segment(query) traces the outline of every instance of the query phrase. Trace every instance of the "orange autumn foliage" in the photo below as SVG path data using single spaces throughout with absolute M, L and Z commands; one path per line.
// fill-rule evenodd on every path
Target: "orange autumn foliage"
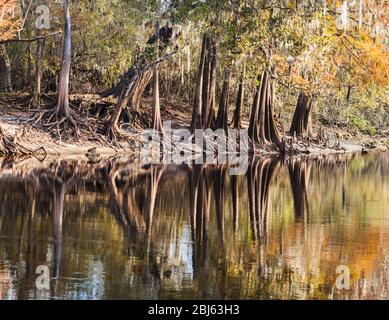
M 19 29 L 21 22 L 19 7 L 19 4 L 14 0 L 0 0 L 0 40 L 6 40 L 12 38 Z

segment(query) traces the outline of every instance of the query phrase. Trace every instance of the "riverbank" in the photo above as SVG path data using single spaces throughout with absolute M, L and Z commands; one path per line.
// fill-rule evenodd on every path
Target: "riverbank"
M 28 103 L 28 97 L 22 95 L 19 100 L 10 106 L 11 96 L 5 96 L 9 99 L 0 98 L 0 126 L 3 136 L 22 147 L 33 152 L 39 150 L 39 154 L 64 157 L 68 156 L 89 155 L 92 149 L 94 155 L 104 156 L 121 155 L 136 155 L 140 150 L 141 145 L 137 135 L 141 130 L 140 126 L 135 130 L 126 130 L 126 125 L 122 129 L 126 133 L 113 143 L 107 140 L 104 135 L 97 133 L 97 130 L 86 131 L 80 136 L 64 136 L 55 130 L 50 132 L 45 131 L 45 127 L 39 127 L 28 121 L 34 116 L 35 112 Z M 387 151 L 389 146 L 389 137 L 360 135 L 356 136 L 345 130 L 323 126 L 317 123 L 314 127 L 314 132 L 321 132 L 321 139 L 312 139 L 303 141 L 290 137 L 285 137 L 285 144 L 290 155 L 302 154 L 313 155 L 362 152 L 364 150 L 375 149 L 379 151 Z M 190 123 L 191 111 L 189 103 L 167 100 L 162 103 L 162 119 L 172 121 L 173 128 L 187 128 L 187 124 Z M 72 100 L 74 105 L 81 107 L 88 103 L 88 108 L 96 108 L 99 104 L 105 108 L 110 104 L 106 101 L 101 102 L 98 96 L 87 96 L 73 95 Z M 150 116 L 151 101 L 145 99 L 143 112 L 145 119 L 141 119 L 146 125 Z M 92 121 L 94 126 L 102 126 L 103 122 L 96 124 L 97 119 L 87 115 L 85 119 L 85 125 Z M 257 152 L 261 154 L 275 153 L 272 149 L 258 147 Z M 244 118 L 243 125 L 245 128 L 248 124 Z

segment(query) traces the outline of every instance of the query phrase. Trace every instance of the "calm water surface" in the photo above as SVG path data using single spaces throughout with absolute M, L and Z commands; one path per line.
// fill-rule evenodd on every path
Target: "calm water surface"
M 373 154 L 364 157 L 358 155 L 333 156 L 315 160 L 283 160 L 258 158 L 253 160 L 246 176 L 230 177 L 227 169 L 202 166 L 173 166 L 141 168 L 120 159 L 115 159 L 97 164 L 89 164 L 85 161 L 0 161 L 0 299 L 313 299 L 389 299 L 389 154 Z M 334 284 L 337 277 L 336 269 L 341 264 L 350 269 L 351 290 L 339 291 Z M 36 289 L 36 267 L 45 264 L 50 270 L 50 289 Z

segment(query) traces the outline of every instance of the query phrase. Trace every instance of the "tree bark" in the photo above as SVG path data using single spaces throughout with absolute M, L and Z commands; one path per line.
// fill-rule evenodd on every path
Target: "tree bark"
M 213 40 L 210 36 L 207 36 L 206 56 L 205 67 L 204 65 L 203 85 L 202 92 L 203 90 L 202 103 L 202 121 L 204 129 L 211 128 L 214 123 L 216 114 L 215 111 L 216 89 L 216 63 L 217 59 L 216 55 L 217 53 L 215 44 Z
M 107 135 L 114 136 L 119 130 L 119 122 L 123 109 L 128 105 L 132 111 L 138 111 L 141 98 L 145 89 L 155 74 L 154 69 L 160 63 L 174 55 L 177 51 L 168 54 L 158 59 L 155 50 L 155 46 L 148 48 L 146 53 L 142 55 L 130 69 L 126 73 L 118 85 L 105 93 L 105 96 L 115 96 L 119 93 L 118 101 L 115 106 L 113 113 L 106 125 L 104 130 Z M 150 45 L 155 43 L 155 41 L 165 44 L 171 36 L 166 37 L 166 26 L 159 29 L 159 40 L 157 35 L 152 36 L 147 43 Z M 153 60 L 145 57 L 154 57 Z M 161 51 L 159 47 L 157 51 Z
M 215 43 L 212 42 L 211 53 L 211 66 L 210 73 L 209 92 L 208 97 L 207 118 L 207 122 L 205 126 L 206 129 L 212 127 L 215 121 L 216 113 L 215 109 L 216 107 L 216 75 L 217 69 L 216 71 L 217 63 L 217 51 Z
M 69 0 L 64 0 L 65 24 L 64 32 L 63 49 L 62 64 L 59 77 L 58 94 L 58 99 L 56 111 L 58 115 L 70 118 L 69 97 L 69 82 L 71 63 L 71 25 L 71 20 L 69 6 Z
M 299 95 L 297 105 L 294 114 L 290 130 L 290 135 L 295 135 L 299 137 L 303 137 L 312 136 L 311 112 L 314 102 L 314 98 L 309 96 L 302 92 Z
M 44 54 L 45 39 L 37 41 L 36 56 L 36 63 L 35 76 L 34 91 L 34 95 L 36 99 L 39 99 L 41 95 L 41 89 L 42 69 L 42 61 Z
M 174 27 L 162 26 L 156 33 L 151 36 L 147 42 L 148 47 L 135 64 L 128 69 L 122 76 L 118 84 L 104 92 L 104 96 L 112 96 L 118 98 L 120 98 L 130 85 L 134 88 L 129 93 L 127 104 L 131 111 L 139 111 L 140 102 L 142 95 L 153 76 L 152 70 L 145 72 L 141 75 L 138 75 L 136 83 L 132 84 L 134 74 L 140 70 L 140 67 L 152 63 L 148 61 L 150 56 L 155 56 L 155 43 L 159 43 L 158 49 L 166 49 L 170 43 L 174 43 L 174 42 L 180 34 L 175 34 Z
M 229 99 L 229 93 L 231 76 L 231 72 L 227 71 L 223 84 L 221 96 L 219 106 L 218 113 L 214 129 L 223 129 L 226 133 L 228 130 L 228 115 Z
M 203 91 L 204 73 L 206 60 L 207 48 L 207 37 L 204 33 L 203 37 L 201 54 L 196 85 L 196 91 L 194 101 L 194 106 L 192 115 L 191 130 L 200 129 L 203 127 L 202 119 L 203 101 Z
M 215 122 L 215 118 L 216 114 L 215 110 L 216 98 L 216 75 L 217 53 L 216 46 L 212 37 L 205 34 L 203 34 L 202 48 L 198 73 L 192 118 L 191 126 L 192 130 L 201 128 L 206 129 L 211 128 Z
M 152 126 L 153 130 L 160 132 L 162 132 L 162 123 L 160 111 L 160 104 L 159 83 L 159 73 L 158 66 L 154 66 L 153 83 L 153 100 L 152 121 Z
M 0 92 L 11 92 L 12 90 L 11 73 L 11 66 L 10 61 L 5 44 L 1 44 L 0 47 Z
M 237 97 L 236 106 L 234 113 L 233 120 L 232 122 L 233 128 L 240 129 L 242 128 L 241 117 L 241 111 L 243 106 L 244 94 L 244 87 L 245 69 L 245 65 L 243 68 L 242 74 L 240 78 L 239 84 Z
M 284 148 L 281 142 L 279 133 L 274 120 L 275 90 L 275 85 L 273 77 L 269 71 L 264 71 L 261 78 L 261 82 L 257 89 L 250 117 L 249 135 L 253 143 L 257 143 L 263 145 L 270 144 L 268 143 L 276 144 L 279 149 L 283 152 Z
M 153 98 L 152 121 L 152 126 L 153 130 L 157 131 L 162 133 L 162 124 L 160 110 L 160 101 L 159 78 L 159 72 L 158 65 L 154 65 L 153 76 L 153 86 L 152 84 L 153 92 Z M 157 60 L 159 57 L 159 37 L 157 37 L 158 39 L 156 42 L 156 52 Z M 160 29 L 160 24 L 158 19 L 155 25 L 155 31 L 157 35 Z M 157 4 L 157 14 L 160 15 L 160 1 L 158 1 Z

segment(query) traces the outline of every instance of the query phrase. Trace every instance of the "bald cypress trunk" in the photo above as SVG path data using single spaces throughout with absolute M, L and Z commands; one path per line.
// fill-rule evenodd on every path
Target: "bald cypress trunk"
M 241 118 L 241 114 L 243 105 L 244 95 L 244 83 L 245 71 L 245 67 L 244 69 L 239 82 L 236 105 L 232 122 L 233 128 L 240 129 L 242 128 Z
M 205 128 L 211 128 L 213 125 L 216 119 L 216 110 L 215 112 L 216 104 L 216 75 L 217 57 L 216 45 L 213 41 L 210 50 L 211 59 L 210 64 L 210 78 L 208 90 L 209 90 L 207 106 L 207 121 L 205 125 Z
M 260 84 L 257 88 L 251 113 L 249 128 L 249 135 L 253 143 L 257 143 L 262 145 L 271 144 L 275 144 L 283 153 L 284 148 L 281 142 L 279 133 L 275 123 L 274 117 L 275 95 L 275 85 L 274 80 L 270 72 L 265 71 L 262 75 Z
M 204 33 L 202 41 L 202 46 L 200 60 L 196 85 L 196 90 L 195 94 L 193 111 L 192 115 L 191 128 L 192 130 L 199 129 L 203 127 L 203 120 L 202 116 L 203 106 L 203 91 L 204 73 L 206 60 L 207 48 L 207 37 Z
M 302 92 L 299 95 L 297 105 L 294 114 L 290 130 L 290 134 L 295 135 L 299 137 L 303 137 L 312 136 L 311 112 L 313 107 L 314 102 L 314 98 L 309 96 Z
M 212 37 L 205 34 L 203 36 L 201 53 L 197 79 L 191 125 L 192 130 L 203 128 L 205 129 L 210 128 L 214 125 L 216 114 L 215 110 L 216 98 L 216 73 L 217 55 L 216 46 Z
M 229 93 L 231 76 L 231 72 L 227 71 L 223 84 L 220 100 L 217 118 L 215 124 L 214 129 L 222 129 L 226 131 L 227 133 L 228 127 L 228 117 L 229 97 Z

